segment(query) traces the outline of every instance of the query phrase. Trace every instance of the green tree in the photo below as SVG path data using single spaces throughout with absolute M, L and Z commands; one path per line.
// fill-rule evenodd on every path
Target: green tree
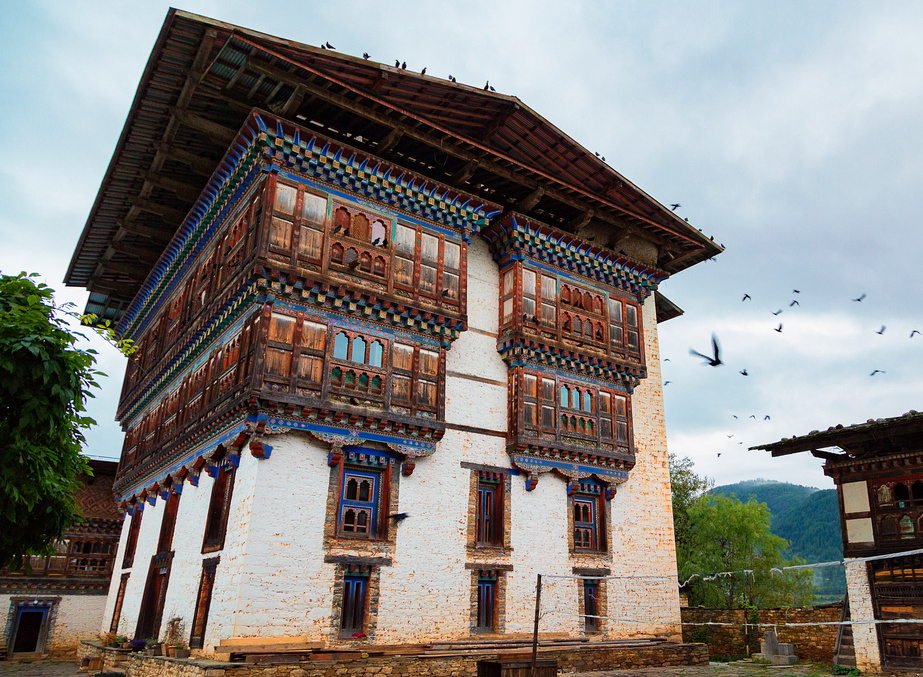
M 670 474 L 672 505 L 675 538 L 678 558 L 681 550 L 684 556 L 688 548 L 689 526 L 689 511 L 691 507 L 699 497 L 713 486 L 713 481 L 705 476 L 697 474 L 694 470 L 692 460 L 687 457 L 678 457 L 670 452 L 668 456 Z
M 686 587 L 690 604 L 725 608 L 758 607 L 769 608 L 803 606 L 811 603 L 813 594 L 812 573 L 809 569 L 781 572 L 782 567 L 803 563 L 799 559 L 787 560 L 784 555 L 788 542 L 770 532 L 770 512 L 767 505 L 750 500 L 746 503 L 723 495 L 702 495 L 689 507 L 685 549 L 678 556 L 678 570 L 681 581 L 692 578 Z
M 25 556 L 52 554 L 55 543 L 69 526 L 79 519 L 75 498 L 80 473 L 92 474 L 89 465 L 80 452 L 85 441 L 83 431 L 95 422 L 82 414 L 98 373 L 93 369 L 95 351 L 76 349 L 75 344 L 80 336 L 69 331 L 64 320 L 55 313 L 53 290 L 23 273 L 17 276 L 0 275 L 0 566 L 22 566 Z

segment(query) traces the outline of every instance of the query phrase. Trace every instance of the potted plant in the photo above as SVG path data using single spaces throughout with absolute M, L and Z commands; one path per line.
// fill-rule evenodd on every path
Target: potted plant
M 131 646 L 128 637 L 124 635 L 119 635 L 114 638 L 114 646 L 124 649 L 128 649 L 132 647 Z
M 191 654 L 191 651 L 188 647 L 185 642 L 181 641 L 179 642 L 175 642 L 172 646 L 174 658 L 189 658 Z
M 116 632 L 109 632 L 105 633 L 99 633 L 98 638 L 99 642 L 105 647 L 112 647 L 117 646 L 115 642 L 116 636 Z
M 165 634 L 163 642 L 167 656 L 175 657 L 175 649 L 177 645 L 184 645 L 183 638 L 185 631 L 185 626 L 182 617 L 174 616 L 167 621 Z
M 145 650 L 146 648 L 147 641 L 142 639 L 133 639 L 129 641 L 130 647 L 133 652 L 140 652 Z
M 146 652 L 147 656 L 157 656 L 161 655 L 161 645 L 158 639 L 154 637 L 145 640 Z

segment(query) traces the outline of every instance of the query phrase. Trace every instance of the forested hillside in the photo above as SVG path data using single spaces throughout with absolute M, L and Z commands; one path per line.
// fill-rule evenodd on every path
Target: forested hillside
M 789 554 L 801 558 L 810 563 L 834 561 L 842 558 L 842 545 L 836 489 L 823 490 L 787 483 L 758 479 L 713 488 L 710 493 L 734 496 L 745 503 L 751 496 L 758 502 L 766 504 L 772 513 L 771 524 L 772 533 L 790 541 Z M 816 602 L 834 601 L 845 595 L 845 576 L 842 567 L 832 567 L 828 569 L 818 569 L 815 583 L 818 587 Z

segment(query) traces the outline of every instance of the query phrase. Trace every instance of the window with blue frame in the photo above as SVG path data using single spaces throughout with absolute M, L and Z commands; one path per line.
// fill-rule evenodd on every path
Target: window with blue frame
M 350 636 L 355 633 L 364 632 L 366 616 L 366 596 L 368 577 L 361 575 L 345 575 L 344 580 L 341 615 L 340 632 L 341 636 Z
M 495 618 L 496 614 L 497 575 L 492 572 L 482 571 L 478 577 L 477 618 L 475 632 L 482 633 L 492 633 L 496 632 Z
M 584 549 L 596 549 L 598 541 L 597 535 L 596 508 L 596 502 L 595 497 L 575 497 L 573 502 L 574 518 L 574 547 Z
M 371 538 L 378 535 L 378 508 L 381 479 L 381 473 L 348 468 L 343 471 L 339 510 L 339 532 L 341 536 L 351 536 Z
M 599 607 L 598 602 L 599 584 L 598 580 L 586 579 L 583 582 L 584 606 L 584 628 L 586 633 L 595 633 L 599 631 Z
M 504 537 L 503 518 L 503 478 L 497 479 L 492 477 L 488 478 L 483 476 L 479 478 L 476 517 L 476 544 L 481 545 L 491 545 L 502 546 Z

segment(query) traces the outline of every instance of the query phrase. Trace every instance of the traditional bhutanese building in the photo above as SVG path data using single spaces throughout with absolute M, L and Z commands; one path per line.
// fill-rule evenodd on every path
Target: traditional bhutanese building
M 22 658 L 30 655 L 71 656 L 77 653 L 78 642 L 97 633 L 104 616 L 104 609 L 119 537 L 123 524 L 112 497 L 112 489 L 117 467 L 115 461 L 89 460 L 93 475 L 78 475 L 80 487 L 75 496 L 76 506 L 82 518 L 66 530 L 63 537 L 56 545 L 56 553 L 50 556 L 30 558 L 29 566 L 15 570 L 0 569 L 0 620 L 3 629 L 0 635 L 0 655 Z
M 678 636 L 679 611 L 656 323 L 681 312 L 655 290 L 663 280 L 722 249 L 512 96 L 494 93 L 171 10 L 154 47 L 111 162 L 65 279 L 92 291 L 86 310 L 112 322 L 139 347 L 127 370 L 117 415 L 126 436 L 114 492 L 126 515 L 103 623 L 140 638 L 159 635 L 170 617 L 183 619 L 191 645 L 209 651 L 227 638 L 301 636 L 331 645 L 404 643 L 531 632 L 536 574 L 613 576 L 597 582 L 563 580 L 547 588 L 542 631 L 611 638 L 656 634 Z
M 923 666 L 923 414 L 913 411 L 901 416 L 846 426 L 841 425 L 753 448 L 770 451 L 773 457 L 805 452 L 824 460 L 824 474 L 832 478 L 837 488 L 847 585 L 849 624 L 842 630 L 838 639 L 838 661 L 866 672 L 921 670 Z

